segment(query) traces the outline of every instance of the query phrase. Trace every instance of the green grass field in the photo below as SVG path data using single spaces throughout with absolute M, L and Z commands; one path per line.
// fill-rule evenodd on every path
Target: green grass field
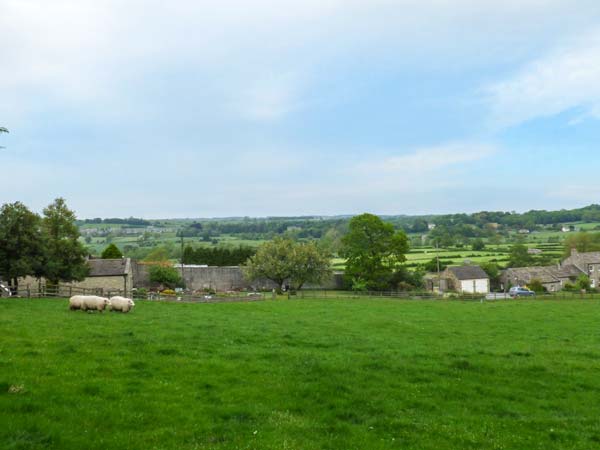
M 443 449 L 591 449 L 600 447 L 600 301 L 417 302 L 386 300 L 301 300 L 227 304 L 138 303 L 132 314 L 69 312 L 66 300 L 0 300 L 0 449 Z

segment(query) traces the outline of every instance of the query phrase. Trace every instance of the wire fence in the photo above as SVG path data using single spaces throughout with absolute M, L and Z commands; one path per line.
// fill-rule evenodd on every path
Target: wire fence
M 104 297 L 121 296 L 131 298 L 135 300 L 199 303 L 246 302 L 282 298 L 271 292 L 236 292 L 213 294 L 148 292 L 141 290 L 125 291 L 121 289 L 93 288 L 85 288 L 66 285 L 48 286 L 44 285 L 32 287 L 28 285 L 12 291 L 12 298 L 68 298 L 74 295 L 96 295 Z M 420 292 L 388 291 L 353 291 L 305 289 L 286 293 L 288 299 L 370 299 L 429 300 L 488 301 L 514 300 L 506 293 L 471 294 L 467 293 L 446 293 L 442 294 L 428 291 Z M 516 300 L 600 300 L 600 293 L 586 292 L 559 291 L 559 292 L 539 294 L 531 297 L 517 297 Z
M 246 302 L 263 300 L 266 298 L 265 294 L 257 292 L 252 292 L 248 293 L 242 292 L 221 295 L 211 294 L 177 293 L 173 294 L 157 292 L 131 291 L 125 291 L 121 289 L 91 288 L 85 288 L 65 285 L 49 286 L 42 285 L 33 287 L 29 286 L 24 287 L 20 287 L 12 292 L 11 298 L 68 298 L 75 295 L 95 295 L 105 297 L 121 296 L 131 298 L 135 300 L 158 301 L 194 303 Z

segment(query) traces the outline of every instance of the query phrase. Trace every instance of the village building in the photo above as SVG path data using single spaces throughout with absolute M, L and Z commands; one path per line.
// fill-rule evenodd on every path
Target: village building
M 486 294 L 490 292 L 490 282 L 489 277 L 485 271 L 480 266 L 474 265 L 463 265 L 465 266 L 449 267 L 441 274 L 441 278 L 445 280 L 447 289 L 463 293 L 478 294 Z M 443 283 L 441 283 L 443 288 Z
M 133 287 L 133 275 L 132 262 L 130 258 L 121 258 L 117 259 L 89 259 L 87 263 L 89 267 L 89 272 L 87 277 L 81 281 L 74 281 L 70 283 L 61 283 L 61 286 L 88 289 L 92 290 L 100 294 L 121 293 L 130 294 Z M 25 277 L 19 281 L 19 286 L 24 288 L 28 286 L 35 287 L 45 286 L 47 281 L 43 278 L 38 280 L 32 277 Z
M 600 287 L 600 252 L 587 252 L 581 253 L 577 251 L 577 249 L 573 248 L 569 257 L 566 258 L 562 263 L 562 265 L 573 265 L 579 270 L 580 274 L 584 274 L 589 276 L 592 288 Z
M 514 268 L 505 269 L 501 276 L 501 283 L 506 290 L 513 286 L 519 286 L 526 287 L 533 281 L 539 281 L 548 292 L 556 292 L 562 289 L 566 283 L 573 283 L 582 272 L 574 265 L 566 264 L 559 265 L 553 266 L 541 266 Z

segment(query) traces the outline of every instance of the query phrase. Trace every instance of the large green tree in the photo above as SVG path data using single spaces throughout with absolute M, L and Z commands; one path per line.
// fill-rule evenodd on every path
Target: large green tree
M 18 278 L 30 275 L 39 276 L 41 272 L 43 257 L 43 250 L 40 232 L 40 217 L 29 210 L 26 206 L 19 202 L 4 204 L 0 210 L 0 278 L 10 282 L 13 286 L 18 287 Z
M 101 255 L 102 260 L 103 259 L 118 259 L 123 257 L 123 253 L 120 250 L 115 244 L 111 243 L 104 249 Z
M 84 247 L 79 241 L 79 230 L 75 223 L 76 218 L 74 213 L 68 208 L 63 198 L 59 198 L 43 210 L 42 229 L 45 251 L 45 261 L 43 273 L 47 280 L 55 285 L 62 281 L 68 282 L 76 280 L 82 280 L 87 276 L 89 269 L 85 259 L 86 251 Z
M 314 243 L 300 243 L 288 238 L 277 237 L 271 241 L 262 244 L 257 250 L 256 254 L 248 259 L 244 270 L 247 278 L 252 281 L 260 279 L 267 279 L 273 281 L 280 291 L 286 281 L 290 282 L 293 289 L 299 289 L 307 282 L 320 282 L 331 273 L 330 264 L 330 259 L 326 251 L 322 250 Z
M 349 279 L 364 283 L 370 289 L 385 289 L 390 288 L 395 274 L 405 260 L 405 255 L 409 248 L 407 236 L 403 231 L 396 231 L 392 224 L 384 222 L 377 216 L 366 213 L 355 217 L 350 220 L 348 233 L 343 237 L 340 255 L 346 258 L 346 275 Z

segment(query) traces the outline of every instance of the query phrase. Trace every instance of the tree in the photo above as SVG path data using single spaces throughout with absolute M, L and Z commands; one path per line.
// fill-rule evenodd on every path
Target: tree
M 149 267 L 149 275 L 150 281 L 162 284 L 170 288 L 171 288 L 183 285 L 183 281 L 179 272 L 176 268 L 166 264 L 156 264 Z
M 528 249 L 523 243 L 518 243 L 511 246 L 509 250 L 509 260 L 507 266 L 510 267 L 525 267 L 531 265 L 533 262 L 533 257 L 528 253 Z
M 383 222 L 379 217 L 371 214 L 367 213 L 354 217 L 350 220 L 348 233 L 343 237 L 340 255 L 346 258 L 346 276 L 350 279 L 356 279 L 365 282 L 369 289 L 385 289 L 391 287 L 394 274 L 399 268 L 401 263 L 405 261 L 405 254 L 409 248 L 407 236 L 403 231 L 395 231 L 392 224 Z
M 322 250 L 314 243 L 298 243 L 288 238 L 278 237 L 261 245 L 257 250 L 256 254 L 248 259 L 244 270 L 247 278 L 252 281 L 263 278 L 273 281 L 280 292 L 285 281 L 291 281 L 293 289 L 300 289 L 306 282 L 317 282 L 321 281 L 330 274 L 330 260 L 326 252 Z
M 586 291 L 591 289 L 591 281 L 588 275 L 582 274 L 577 279 L 576 284 L 575 282 L 575 287 L 580 290 L 586 290 Z
M 0 279 L 5 279 L 18 289 L 18 278 L 30 275 L 40 276 L 43 259 L 43 250 L 40 232 L 40 217 L 29 210 L 26 206 L 19 202 L 4 204 L 0 210 Z
M 495 290 L 496 289 L 500 289 L 500 285 L 501 283 L 500 279 L 501 273 L 500 268 L 497 263 L 493 262 L 486 262 L 481 264 L 481 268 L 485 271 L 488 276 L 490 280 L 490 287 Z
M 331 275 L 331 262 L 327 253 L 323 251 L 314 242 L 294 244 L 294 253 L 292 256 L 292 273 L 290 277 L 293 289 L 300 290 L 304 284 L 308 282 L 317 283 L 322 281 Z
M 81 281 L 89 274 L 89 268 L 86 262 L 87 251 L 79 240 L 79 230 L 75 223 L 76 219 L 75 215 L 67 206 L 64 198 L 57 198 L 53 203 L 44 209 L 42 221 L 42 232 L 44 244 L 45 256 L 43 274 L 50 283 L 57 284 L 61 281 L 69 282 L 74 280 Z
M 442 271 L 446 269 L 447 265 L 448 264 L 444 264 L 440 259 L 438 268 L 438 258 L 434 257 L 423 265 L 423 269 L 428 272 L 437 272 L 439 267 L 439 271 Z
M 169 252 L 167 248 L 163 246 L 161 246 L 154 249 L 146 256 L 145 261 L 152 262 L 161 262 L 168 261 L 169 259 Z
M 481 251 L 485 249 L 485 244 L 483 240 L 479 238 L 476 238 L 472 243 L 472 250 L 475 251 Z
M 546 290 L 542 283 L 539 279 L 532 279 L 527 285 L 528 288 L 538 294 L 543 294 Z
M 118 259 L 123 257 L 123 254 L 116 245 L 111 243 L 104 249 L 101 255 L 102 260 L 103 259 Z
M 585 252 L 600 251 L 600 233 L 579 232 L 571 235 L 566 238 L 564 242 L 564 256 L 570 256 L 572 248 L 574 248 L 580 252 Z

